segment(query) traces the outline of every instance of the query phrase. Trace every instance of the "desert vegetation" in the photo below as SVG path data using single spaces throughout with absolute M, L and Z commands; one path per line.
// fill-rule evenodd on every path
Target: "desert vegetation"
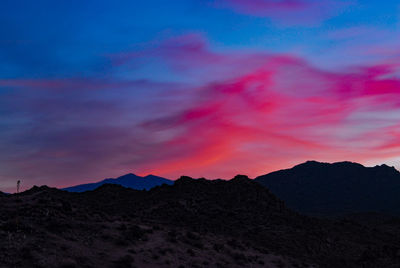
M 262 186 L 244 176 L 238 176 L 230 181 L 212 181 L 182 177 L 171 186 L 165 185 L 154 188 L 149 191 L 138 191 L 115 185 L 104 185 L 95 190 L 82 193 L 71 193 L 47 187 L 35 187 L 20 194 L 0 196 L 0 263 L 5 267 L 396 267 L 400 262 L 400 222 L 392 220 L 375 224 L 362 224 L 353 219 L 328 220 L 304 216 L 287 208 L 284 203 Z

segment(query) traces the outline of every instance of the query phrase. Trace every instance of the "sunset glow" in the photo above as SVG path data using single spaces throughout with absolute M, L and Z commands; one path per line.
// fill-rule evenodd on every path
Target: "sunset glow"
M 400 6 L 397 1 L 371 1 L 295 0 L 256 0 L 252 1 L 230 0 L 200 1 L 175 1 L 167 5 L 162 1 L 128 2 L 118 5 L 105 1 L 86 2 L 70 1 L 61 4 L 56 1 L 27 2 L 31 7 L 20 10 L 18 4 L 8 1 L 0 11 L 3 25 L 0 29 L 0 191 L 11 191 L 17 179 L 22 179 L 24 189 L 33 185 L 67 186 L 122 175 L 130 172 L 140 175 L 154 174 L 175 180 L 182 175 L 211 178 L 230 178 L 239 173 L 253 177 L 313 159 L 328 162 L 348 160 L 370 165 L 386 163 L 400 168 L 400 24 Z

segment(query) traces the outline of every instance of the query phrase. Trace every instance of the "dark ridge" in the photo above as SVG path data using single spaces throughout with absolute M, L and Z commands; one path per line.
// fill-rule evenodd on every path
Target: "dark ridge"
M 33 187 L 25 191 L 18 194 L 19 195 L 29 195 L 39 193 L 57 193 L 60 191 L 57 188 L 49 187 L 45 185 L 39 186 L 34 185 Z
M 319 162 L 314 160 L 310 160 L 308 161 L 300 164 L 293 167 L 293 169 L 304 168 L 308 169 L 313 168 L 320 168 L 333 166 L 337 167 L 352 168 L 364 168 L 364 166 L 358 163 L 353 162 L 349 161 L 335 162 L 336 163 Z
M 174 185 L 184 184 L 188 184 L 192 183 L 197 179 L 192 178 L 188 176 L 181 176 L 179 179 L 174 182 Z
M 400 215 L 400 174 L 395 168 L 384 165 L 372 167 L 365 167 L 361 164 L 349 162 L 341 162 L 330 164 L 313 161 L 309 161 L 289 169 L 273 172 L 269 174 L 258 177 L 254 180 L 267 187 L 286 203 L 291 208 L 301 212 L 311 214 L 336 215 L 359 212 L 360 213 L 373 211 L 383 213 L 388 213 Z
M 240 183 L 249 183 L 251 180 L 247 177 L 249 176 L 243 175 L 237 175 L 230 181 Z

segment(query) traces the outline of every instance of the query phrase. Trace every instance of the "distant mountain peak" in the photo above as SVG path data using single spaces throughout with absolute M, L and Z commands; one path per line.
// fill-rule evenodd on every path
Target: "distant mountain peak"
M 123 175 L 115 179 L 127 178 L 138 177 L 141 177 L 133 173 L 129 173 L 124 175 Z
M 63 190 L 74 192 L 82 192 L 86 191 L 93 190 L 105 184 L 115 184 L 119 185 L 123 187 L 130 188 L 138 190 L 148 190 L 154 187 L 159 185 L 166 184 L 170 185 L 173 184 L 173 181 L 160 177 L 152 175 L 148 175 L 144 177 L 139 176 L 132 173 L 129 173 L 124 175 L 117 178 L 108 178 L 98 182 L 85 184 L 64 188 Z

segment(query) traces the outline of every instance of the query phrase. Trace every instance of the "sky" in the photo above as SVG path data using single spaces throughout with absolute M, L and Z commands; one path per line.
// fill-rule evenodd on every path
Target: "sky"
M 239 173 L 253 177 L 310 160 L 331 162 L 348 160 L 368 165 L 387 164 L 400 169 L 400 2 L 390 0 L 234 0 L 62 1 L 15 1 L 3 0 L 0 14 L 0 191 L 14 191 L 17 180 L 21 180 L 23 190 L 39 184 L 60 187 L 96 181 L 129 173 L 141 175 L 153 174 L 172 179 L 184 176 L 228 179 Z

